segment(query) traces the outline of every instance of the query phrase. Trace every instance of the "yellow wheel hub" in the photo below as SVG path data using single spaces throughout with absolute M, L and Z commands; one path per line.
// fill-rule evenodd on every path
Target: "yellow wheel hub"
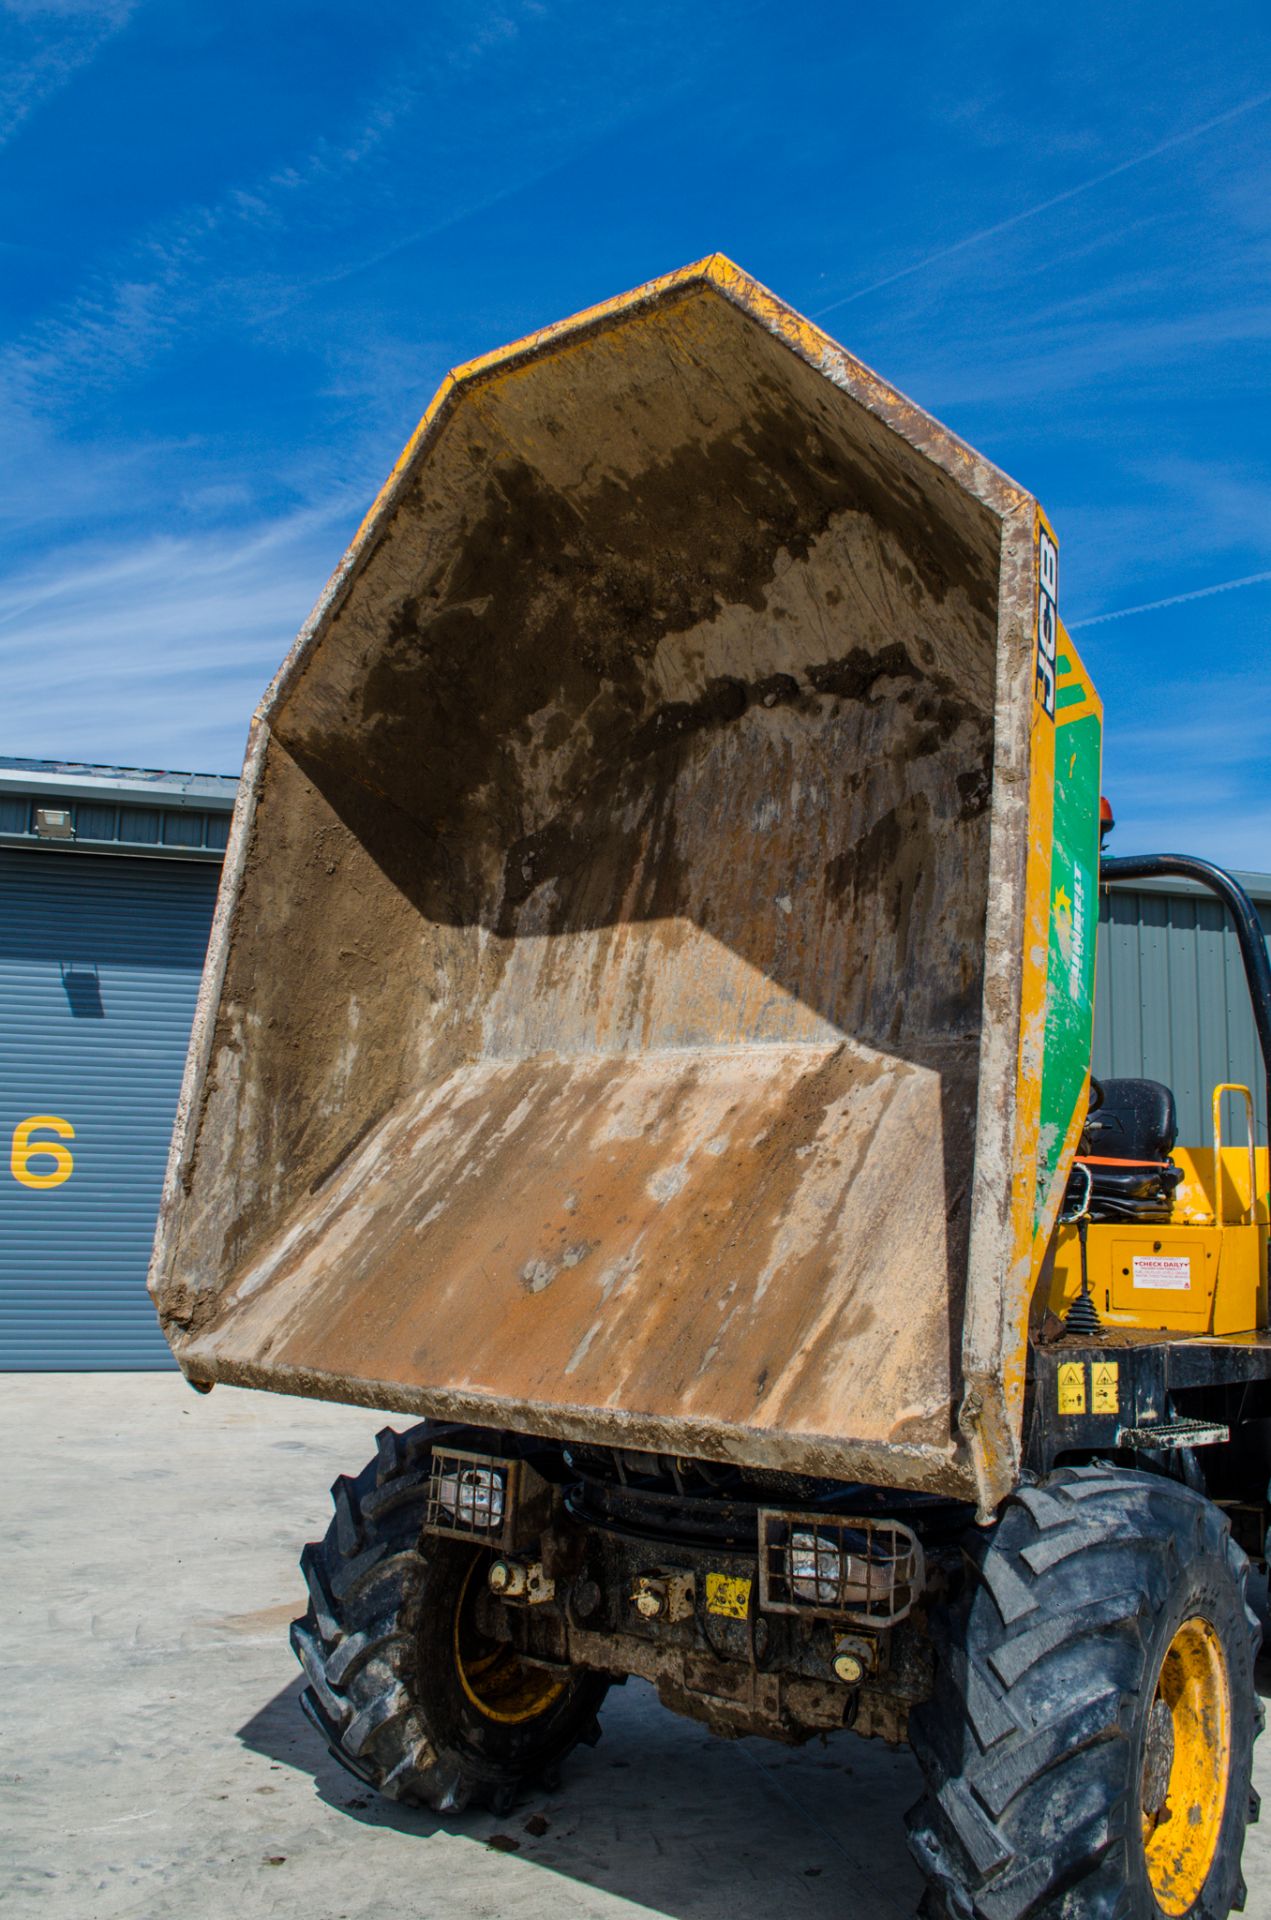
M 1150 1712 L 1140 1786 L 1143 1841 L 1150 1884 L 1159 1909 L 1168 1916 L 1185 1915 L 1198 1899 L 1215 1857 L 1227 1802 L 1231 1767 L 1231 1692 L 1221 1640 L 1209 1622 L 1196 1615 L 1181 1624 L 1164 1656 Z
M 555 1703 L 565 1691 L 565 1682 L 554 1678 L 548 1671 L 522 1662 L 508 1643 L 488 1637 L 477 1625 L 475 1601 L 481 1584 L 474 1579 L 479 1568 L 483 1574 L 489 1557 L 479 1554 L 470 1562 L 455 1609 L 453 1640 L 455 1667 L 462 1690 L 471 1704 L 488 1719 L 503 1724 L 520 1724 L 534 1719 Z

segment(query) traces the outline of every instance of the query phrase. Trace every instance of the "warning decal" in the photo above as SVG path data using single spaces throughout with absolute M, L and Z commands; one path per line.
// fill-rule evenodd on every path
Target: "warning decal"
M 709 1612 L 716 1615 L 745 1620 L 748 1616 L 752 1583 L 749 1578 L 718 1573 L 708 1573 L 706 1577 L 706 1605 Z
M 1059 1364 L 1058 1373 L 1058 1410 L 1061 1415 L 1084 1414 L 1086 1410 L 1086 1375 L 1084 1362 L 1067 1362 Z
M 1115 1414 L 1119 1412 L 1119 1362 L 1093 1362 L 1091 1372 L 1091 1411 L 1095 1414 Z
M 1133 1256 L 1133 1287 L 1177 1291 L 1188 1291 L 1191 1284 L 1191 1257 Z

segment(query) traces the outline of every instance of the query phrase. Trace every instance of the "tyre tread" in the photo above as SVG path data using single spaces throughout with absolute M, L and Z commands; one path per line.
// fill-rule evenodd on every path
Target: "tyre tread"
M 967 1577 L 961 1598 L 933 1628 L 938 1674 L 933 1698 L 911 1715 L 911 1739 L 927 1788 L 908 1818 L 911 1851 L 929 1881 L 923 1913 L 937 1920 L 1129 1920 L 1137 1911 L 1123 1865 L 1130 1812 L 1125 1780 L 1139 1674 L 1153 1627 L 1179 1567 L 1200 1550 L 1224 1566 L 1242 1597 L 1248 1564 L 1219 1509 L 1177 1482 L 1126 1470 L 1064 1468 L 1045 1485 L 1024 1487 L 1007 1502 L 991 1540 L 975 1540 L 966 1553 Z M 1227 1868 L 1226 1904 L 1196 1920 L 1225 1920 L 1241 1889 L 1237 1846 Z M 1246 1603 L 1252 1660 L 1259 1629 Z M 1085 1648 L 1098 1646 L 1100 1659 L 1083 1672 Z
M 309 1598 L 308 1611 L 291 1625 L 291 1643 L 305 1677 L 300 1706 L 335 1758 L 357 1778 L 391 1798 L 445 1812 L 516 1794 L 526 1774 L 497 1779 L 448 1752 L 439 1752 L 426 1733 L 406 1679 L 425 1584 L 428 1544 L 423 1535 L 432 1447 L 439 1438 L 487 1451 L 494 1436 L 425 1422 L 403 1432 L 387 1426 L 377 1435 L 375 1454 L 358 1476 L 339 1475 L 332 1487 L 333 1517 L 324 1540 L 306 1545 L 300 1563 Z M 577 1743 L 600 1737 L 593 1710 L 604 1690 L 598 1679 L 589 1685 L 585 1707 L 549 1756 L 553 1766 Z

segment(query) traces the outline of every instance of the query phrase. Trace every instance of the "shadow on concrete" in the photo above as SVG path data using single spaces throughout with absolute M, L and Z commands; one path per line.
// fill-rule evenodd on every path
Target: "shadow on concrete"
M 363 1786 L 337 1762 L 304 1717 L 299 1704 L 304 1682 L 299 1675 L 238 1730 L 237 1737 L 246 1747 L 270 1760 L 312 1775 L 319 1797 L 328 1805 L 370 1825 L 393 1828 L 408 1833 L 433 1834 L 446 1824 L 431 1815 L 390 1801 Z
M 765 1920 L 794 1909 L 814 1920 L 850 1912 L 854 1920 L 909 1920 L 921 1894 L 921 1881 L 907 1853 L 902 1816 L 917 1794 L 919 1777 L 911 1756 L 847 1736 L 793 1750 L 758 1740 L 725 1742 L 666 1712 L 642 1682 L 613 1690 L 603 1712 L 605 1737 L 598 1749 L 575 1752 L 554 1792 L 529 1791 L 509 1814 L 475 1811 L 444 1817 L 394 1804 L 363 1787 L 336 1762 L 301 1715 L 299 1676 L 239 1729 L 238 1738 L 256 1753 L 311 1775 L 319 1798 L 352 1821 L 427 1839 L 439 1833 L 465 1839 L 677 1920 L 727 1913 L 731 1920 Z

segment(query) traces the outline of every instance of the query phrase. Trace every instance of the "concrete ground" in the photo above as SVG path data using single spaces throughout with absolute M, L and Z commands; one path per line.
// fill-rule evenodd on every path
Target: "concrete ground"
M 223 1389 L 200 1399 L 175 1375 L 7 1376 L 0 1399 L 8 1632 L 4 1839 L 0 1886 L 8 1920 L 221 1920 L 481 1920 L 610 1920 L 645 1913 L 676 1920 L 909 1919 L 921 1890 L 905 1848 L 901 1816 L 918 1791 L 911 1758 L 847 1736 L 792 1752 L 760 1742 L 723 1743 L 662 1712 L 649 1689 L 634 1683 L 610 1695 L 602 1744 L 571 1759 L 559 1792 L 531 1798 L 509 1815 L 434 1819 L 377 1801 L 333 1763 L 300 1714 L 286 1624 L 301 1605 L 298 1552 L 327 1525 L 329 1481 L 368 1458 L 382 1415 Z M 1271 1825 L 1261 1827 L 1245 1849 L 1249 1920 L 1271 1920 Z M 1259 1786 L 1271 1808 L 1271 1736 L 1258 1754 Z

